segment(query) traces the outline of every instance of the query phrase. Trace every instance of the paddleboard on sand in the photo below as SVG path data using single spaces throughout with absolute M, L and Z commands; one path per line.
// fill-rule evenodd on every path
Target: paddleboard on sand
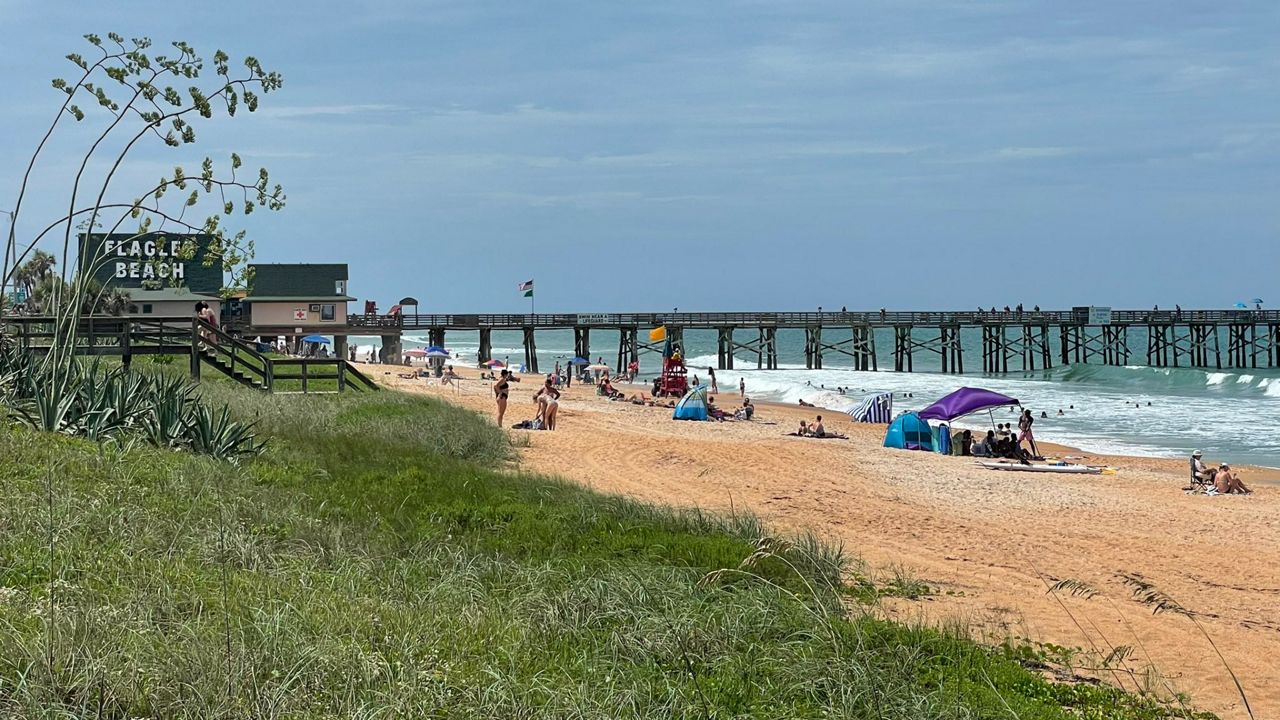
M 1101 474 L 1102 469 L 1083 465 L 1076 465 L 1072 464 L 1064 465 L 1040 464 L 1025 465 L 1012 463 L 1001 463 L 985 461 L 978 463 L 987 469 L 996 470 L 1026 472 L 1038 472 L 1084 474 Z

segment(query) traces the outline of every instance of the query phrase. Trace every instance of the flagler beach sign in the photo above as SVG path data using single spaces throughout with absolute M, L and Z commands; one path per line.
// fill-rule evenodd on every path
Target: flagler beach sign
M 194 292 L 215 292 L 221 289 L 223 281 L 222 268 L 216 263 L 207 268 L 204 261 L 210 239 L 208 235 L 156 233 L 142 235 L 124 234 L 96 235 L 81 238 L 81 263 L 94 263 L 92 274 L 102 285 L 134 288 L 183 286 Z

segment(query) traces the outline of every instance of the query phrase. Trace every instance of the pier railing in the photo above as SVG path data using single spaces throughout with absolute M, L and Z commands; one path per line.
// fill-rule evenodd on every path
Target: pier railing
M 353 314 L 348 316 L 348 327 L 355 328 L 405 330 L 436 328 L 451 329 L 590 328 L 676 326 L 685 328 L 752 327 L 783 327 L 800 328 L 825 325 L 836 326 L 859 325 L 877 327 L 958 325 L 1090 325 L 1088 310 L 1074 309 L 1062 311 L 853 311 L 775 312 L 621 313 L 468 314 L 463 313 L 384 315 Z M 1246 323 L 1270 324 L 1280 322 L 1280 310 L 1227 309 L 1222 310 L 1112 310 L 1110 325 L 1165 323 L 1206 323 L 1223 324 Z

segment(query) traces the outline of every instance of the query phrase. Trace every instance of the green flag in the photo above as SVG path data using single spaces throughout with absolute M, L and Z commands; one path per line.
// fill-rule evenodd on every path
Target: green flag
M 523 295 L 524 297 L 531 298 L 535 295 L 533 289 L 528 289 Z

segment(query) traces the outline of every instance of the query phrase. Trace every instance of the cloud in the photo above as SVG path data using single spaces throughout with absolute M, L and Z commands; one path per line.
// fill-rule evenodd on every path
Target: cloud
M 387 104 L 350 104 L 346 105 L 287 106 L 265 107 L 259 113 L 267 117 L 288 119 L 322 117 L 348 116 L 391 113 L 404 111 L 403 107 Z
M 994 159 L 1013 160 L 1053 158 L 1077 154 L 1080 150 L 1079 148 L 1056 146 L 1040 146 L 1038 147 L 1007 147 L 997 150 L 994 154 Z

